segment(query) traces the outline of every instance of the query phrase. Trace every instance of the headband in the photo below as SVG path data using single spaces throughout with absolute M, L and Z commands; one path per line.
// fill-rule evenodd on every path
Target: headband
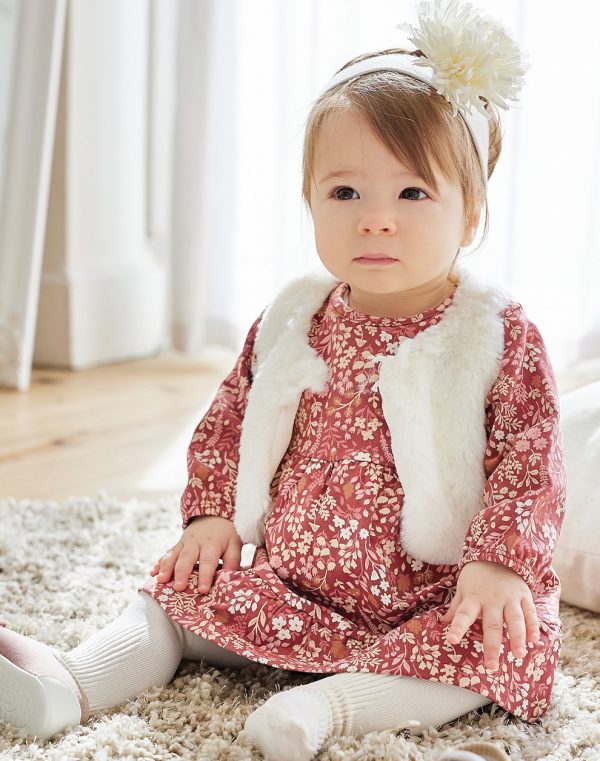
M 489 121 L 492 117 L 480 96 L 507 110 L 506 100 L 514 100 L 523 83 L 523 76 L 529 65 L 523 62 L 520 50 L 501 25 L 467 3 L 460 6 L 457 0 L 432 0 L 420 4 L 419 20 L 422 27 L 415 28 L 408 24 L 400 24 L 396 27 L 413 35 L 409 38 L 424 55 L 394 53 L 374 56 L 350 65 L 332 77 L 323 89 L 323 94 L 343 82 L 369 72 L 380 71 L 396 71 L 407 74 L 430 85 L 452 105 L 454 117 L 460 113 L 470 132 L 479 157 L 484 185 L 487 189 L 489 144 Z

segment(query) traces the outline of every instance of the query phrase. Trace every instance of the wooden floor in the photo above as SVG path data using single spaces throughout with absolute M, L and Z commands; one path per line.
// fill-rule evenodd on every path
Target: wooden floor
M 83 371 L 35 369 L 30 390 L 26 392 L 0 390 L 0 498 L 10 497 L 60 500 L 70 496 L 94 496 L 102 489 L 117 497 L 148 497 L 181 492 L 186 484 L 186 450 L 194 429 L 214 397 L 220 383 L 234 365 L 236 354 L 216 348 L 200 360 L 193 361 L 173 353 L 150 359 L 111 365 Z M 600 378 L 600 369 L 597 363 L 577 374 L 558 378 L 560 394 Z
M 102 489 L 117 497 L 149 497 L 183 491 L 186 481 L 186 449 L 195 427 L 214 397 L 220 383 L 234 365 L 236 354 L 217 350 L 209 360 L 193 361 L 174 354 L 80 371 L 34 369 L 31 388 L 26 392 L 0 389 L 0 498 L 10 497 L 60 500 L 73 495 L 95 496 Z

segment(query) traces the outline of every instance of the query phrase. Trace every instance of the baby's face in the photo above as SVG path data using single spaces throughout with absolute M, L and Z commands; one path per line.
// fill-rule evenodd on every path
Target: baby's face
M 315 182 L 312 186 L 311 202 L 317 251 L 325 267 L 338 279 L 348 283 L 358 292 L 391 296 L 420 286 L 449 271 L 459 246 L 470 245 L 476 231 L 476 225 L 466 228 L 463 222 L 463 202 L 460 186 L 449 182 L 437 172 L 438 194 L 383 146 L 363 118 L 348 112 L 334 115 L 324 124 L 317 141 L 315 159 Z M 362 264 L 355 259 L 367 253 L 380 253 L 397 259 L 391 264 Z M 327 174 L 349 170 L 350 174 L 326 179 Z

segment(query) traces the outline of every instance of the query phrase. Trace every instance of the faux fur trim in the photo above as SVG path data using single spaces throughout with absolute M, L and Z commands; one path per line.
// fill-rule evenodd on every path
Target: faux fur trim
M 485 426 L 485 399 L 498 374 L 504 348 L 504 324 L 499 312 L 510 301 L 511 297 L 462 268 L 453 300 L 438 323 L 417 334 L 414 338 L 400 341 L 396 355 L 380 355 L 379 389 L 381 393 L 383 413 L 390 430 L 394 460 L 404 494 L 401 524 L 402 545 L 412 556 L 436 565 L 457 564 L 461 558 L 464 541 L 472 518 L 482 509 L 485 480 L 483 461 L 487 442 Z
M 264 519 L 270 506 L 270 483 L 290 441 L 294 421 L 302 391 L 307 388 L 318 394 L 326 390 L 329 377 L 327 364 L 308 343 L 307 337 L 313 317 L 338 281 L 330 276 L 315 273 L 290 281 L 279 293 L 265 311 L 258 328 L 254 345 L 255 361 L 253 368 L 254 378 L 248 394 L 240 441 L 234 524 L 242 541 L 258 545 L 264 542 Z

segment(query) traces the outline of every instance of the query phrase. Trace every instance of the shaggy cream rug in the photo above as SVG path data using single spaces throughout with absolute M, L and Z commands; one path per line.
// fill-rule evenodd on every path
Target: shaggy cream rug
M 0 502 L 0 616 L 11 628 L 64 650 L 74 648 L 82 639 L 114 619 L 126 607 L 155 560 L 180 537 L 177 496 L 150 502 L 135 500 L 120 501 L 101 491 L 97 497 L 70 498 L 62 503 L 7 499 Z M 153 689 L 120 706 L 95 715 L 86 726 L 55 736 L 52 741 L 31 741 L 18 736 L 0 723 L 0 759 L 88 759 L 98 761 L 113 759 L 260 759 L 260 755 L 244 738 L 236 739 L 247 716 L 273 692 L 309 682 L 313 677 L 257 664 L 244 670 L 221 669 L 183 660 L 173 681 L 166 687 Z M 468 739 L 503 741 L 508 753 L 522 761 L 577 759 L 600 760 L 600 616 L 565 604 L 561 607 L 565 638 L 554 688 L 552 708 L 537 725 L 527 725 L 492 704 L 422 736 L 405 737 L 402 733 L 380 732 L 358 737 L 330 737 L 317 757 L 320 761 L 361 760 L 418 761 L 435 758 L 443 749 Z

